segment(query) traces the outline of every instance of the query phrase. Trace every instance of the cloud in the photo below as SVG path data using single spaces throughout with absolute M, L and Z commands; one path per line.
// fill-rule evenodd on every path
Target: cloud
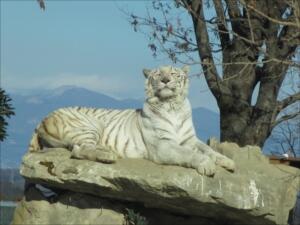
M 43 103 L 43 101 L 37 97 L 31 97 L 27 99 L 26 102 L 27 103 L 35 104 L 39 104 Z

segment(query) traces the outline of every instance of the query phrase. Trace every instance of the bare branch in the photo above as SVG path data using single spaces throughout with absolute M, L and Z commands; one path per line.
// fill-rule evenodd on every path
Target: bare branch
M 248 19 L 249 28 L 251 36 L 251 41 L 254 42 L 255 42 L 254 34 L 253 30 L 252 23 L 250 16 L 250 14 L 247 8 L 246 7 L 247 21 Z
M 292 26 L 300 28 L 300 25 L 294 22 L 291 22 L 283 20 L 276 19 L 267 15 L 263 12 L 259 10 L 255 7 L 249 4 L 245 3 L 245 1 L 244 0 L 240 0 L 243 5 L 252 10 L 259 15 L 267 19 L 272 22 L 282 25 L 288 26 Z
M 220 97 L 222 90 L 222 86 L 220 77 L 218 76 L 216 67 L 214 64 L 211 49 L 209 42 L 208 30 L 205 22 L 204 21 L 204 13 L 202 5 L 202 1 L 194 0 L 190 2 L 185 0 L 183 2 L 190 13 L 193 21 L 196 39 L 197 42 L 199 55 L 203 63 L 203 69 L 207 83 L 212 92 L 217 99 Z M 210 67 L 207 66 L 210 64 Z
M 300 92 L 297 93 L 286 98 L 282 100 L 277 103 L 277 108 L 278 112 L 292 104 L 298 101 L 300 101 Z
M 226 3 L 228 7 L 228 11 L 229 15 L 232 19 L 239 17 L 240 17 L 240 12 L 238 6 L 238 4 L 236 0 L 225 0 Z
M 226 25 L 226 21 L 224 9 L 221 1 L 217 0 L 213 0 L 215 7 L 217 15 L 219 19 L 218 23 L 218 27 L 220 39 L 223 46 L 223 47 L 227 46 L 230 40 L 229 35 L 229 33 Z
M 294 113 L 288 114 L 281 117 L 279 119 L 272 123 L 271 128 L 272 126 L 272 129 L 279 124 L 283 122 L 297 117 L 300 116 L 300 112 L 296 112 Z
M 41 9 L 44 11 L 45 11 L 45 4 L 44 0 L 37 0 Z
M 274 141 L 280 144 L 282 152 L 286 153 L 290 156 L 293 155 L 293 157 L 296 157 L 297 153 L 296 148 L 297 147 L 296 144 L 297 139 L 299 140 L 300 137 L 297 136 L 297 133 L 295 136 L 296 129 L 291 127 L 291 123 L 289 121 L 285 121 L 283 125 L 279 126 L 278 127 L 275 131 L 274 133 L 275 137 L 272 137 Z

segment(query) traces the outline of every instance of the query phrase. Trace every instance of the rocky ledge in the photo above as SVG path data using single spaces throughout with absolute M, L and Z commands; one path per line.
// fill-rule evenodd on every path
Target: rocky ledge
M 259 147 L 247 146 L 240 149 L 236 144 L 228 143 L 214 143 L 212 147 L 236 161 L 236 171 L 231 173 L 219 167 L 214 177 L 201 176 L 195 170 L 174 166 L 168 166 L 158 165 L 147 160 L 135 159 L 123 159 L 114 164 L 105 164 L 84 160 L 70 159 L 70 152 L 65 149 L 53 149 L 40 153 L 27 153 L 24 157 L 20 171 L 28 183 L 39 184 L 55 190 L 60 190 L 54 200 L 39 195 L 35 187 L 28 188 L 23 199 L 16 209 L 13 224 L 23 223 L 30 224 L 51 224 L 56 223 L 73 224 L 77 223 L 86 224 L 124 224 L 130 214 L 130 208 L 140 212 L 143 224 L 149 223 L 158 224 L 186 224 L 287 224 L 289 213 L 294 206 L 299 186 L 299 170 L 288 166 L 270 164 L 268 158 L 262 155 Z M 80 200 L 75 203 L 65 199 L 75 199 L 80 196 Z M 35 213 L 29 213 L 28 208 L 32 209 Z M 99 206 L 99 202 L 103 203 L 106 207 Z M 72 219 L 67 216 L 72 214 Z

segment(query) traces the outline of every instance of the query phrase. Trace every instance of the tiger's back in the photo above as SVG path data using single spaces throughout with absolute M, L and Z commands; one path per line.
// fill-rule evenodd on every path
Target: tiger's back
M 76 146 L 87 145 L 92 148 L 96 146 L 117 153 L 119 157 L 143 158 L 146 152 L 140 131 L 139 117 L 142 110 L 128 109 L 124 110 L 110 109 L 101 109 L 81 107 L 69 107 L 58 109 L 50 114 L 40 123 L 36 129 L 30 144 L 29 149 L 30 152 L 40 151 L 46 147 L 60 147 L 67 148 L 71 150 Z

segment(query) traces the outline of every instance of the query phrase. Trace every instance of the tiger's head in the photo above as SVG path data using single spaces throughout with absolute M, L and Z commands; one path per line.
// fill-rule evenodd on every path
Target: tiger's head
M 170 66 L 163 66 L 154 70 L 144 69 L 143 72 L 146 79 L 145 86 L 147 101 L 151 103 L 159 102 L 176 101 L 181 101 L 185 99 L 187 95 L 188 91 L 188 77 L 189 67 L 185 66 L 181 68 L 177 68 Z

